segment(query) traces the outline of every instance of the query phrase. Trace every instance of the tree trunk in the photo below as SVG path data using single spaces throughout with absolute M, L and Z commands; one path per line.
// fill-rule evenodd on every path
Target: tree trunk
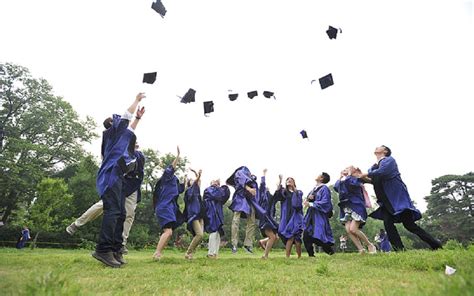
M 38 236 L 40 232 L 38 231 L 35 236 L 31 245 L 31 249 L 34 250 L 36 248 L 36 244 Z
M 13 205 L 11 204 L 9 204 L 6 209 L 2 217 L 2 220 L 1 220 L 4 224 L 5 225 L 7 224 L 7 220 L 10 215 L 11 214 L 13 209 Z

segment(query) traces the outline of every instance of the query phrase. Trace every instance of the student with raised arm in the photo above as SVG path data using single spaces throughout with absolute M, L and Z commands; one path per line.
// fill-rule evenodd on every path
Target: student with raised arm
M 302 241 L 301 237 L 303 232 L 303 222 L 302 191 L 296 189 L 295 180 L 291 177 L 286 178 L 286 187 L 281 186 L 283 176 L 279 174 L 279 181 L 278 188 L 274 195 L 274 199 L 281 202 L 281 217 L 278 232 L 280 238 L 285 245 L 286 257 L 289 258 L 291 253 L 292 245 L 295 244 L 298 259 L 301 257 L 302 246 Z
M 224 222 L 223 205 L 226 203 L 230 196 L 230 191 L 227 185 L 220 186 L 220 179 L 212 180 L 209 187 L 204 190 L 203 199 L 203 206 L 205 210 L 204 224 L 204 228 L 207 233 L 209 233 L 208 253 L 207 257 L 211 259 L 217 259 L 219 249 L 221 241 L 221 236 L 225 235 L 223 228 Z
M 103 208 L 104 214 L 98 241 L 95 252 L 91 253 L 93 257 L 110 267 L 119 267 L 124 263 L 122 255 L 119 251 L 122 247 L 123 239 L 122 235 L 125 216 L 125 196 L 123 192 L 123 186 L 124 176 L 135 168 L 136 164 L 136 159 L 133 152 L 129 150 L 130 146 L 134 148 L 136 138 L 134 131 L 145 111 L 144 107 L 137 109 L 138 105 L 145 96 L 144 93 L 139 93 L 131 105 L 122 116 L 114 114 L 112 118 L 108 118 L 103 122 L 107 129 L 103 132 L 102 145 L 102 150 L 103 160 L 98 172 L 96 186 L 99 194 L 103 202 Z M 136 110 L 136 115 L 132 123 L 128 125 Z
M 161 235 L 152 259 L 159 261 L 162 256 L 162 252 L 172 235 L 174 229 L 180 226 L 184 221 L 182 214 L 179 209 L 177 200 L 179 196 L 184 190 L 184 184 L 180 184 L 179 180 L 175 174 L 176 168 L 179 160 L 180 152 L 179 145 L 177 148 L 177 154 L 171 165 L 168 166 L 164 171 L 162 177 L 158 180 L 154 190 L 153 201 L 153 205 L 155 210 L 155 214 L 162 230 L 163 231 Z
M 274 221 L 276 213 L 275 205 L 276 201 L 275 200 L 268 190 L 266 186 L 266 175 L 267 169 L 263 169 L 263 175 L 261 178 L 261 183 L 260 183 L 258 204 L 267 212 L 263 219 L 259 219 L 259 226 L 261 233 L 264 238 L 259 241 L 260 246 L 264 249 L 264 254 L 261 259 L 267 259 L 272 247 L 278 238 L 278 223 Z
M 186 182 L 185 193 L 184 197 L 185 207 L 184 213 L 187 226 L 187 230 L 191 232 L 193 236 L 193 238 L 186 252 L 185 257 L 187 259 L 192 259 L 193 254 L 197 246 L 201 243 L 203 235 L 204 228 L 202 203 L 202 199 L 200 191 L 202 169 L 197 172 L 192 169 L 191 170 L 195 175 L 195 180 L 191 179 L 185 180 Z

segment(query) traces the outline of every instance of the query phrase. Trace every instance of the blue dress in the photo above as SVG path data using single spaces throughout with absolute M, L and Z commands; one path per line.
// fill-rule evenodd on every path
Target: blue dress
M 224 223 L 223 205 L 226 203 L 230 196 L 230 191 L 227 185 L 221 186 L 211 186 L 205 189 L 203 197 L 203 203 L 205 211 L 204 224 L 204 228 L 207 233 L 219 232 L 223 237 L 224 233 L 223 227 Z
M 296 241 L 301 242 L 301 237 L 304 228 L 303 221 L 302 198 L 303 193 L 299 190 L 292 192 L 284 188 L 280 188 L 275 192 L 274 196 L 275 200 L 281 202 L 281 217 L 278 230 L 279 235 L 285 245 L 288 239 L 294 238 Z
M 155 186 L 154 196 L 155 204 L 155 214 L 162 229 L 166 228 L 170 228 L 174 229 L 180 226 L 184 222 L 184 218 L 179 208 L 177 201 L 179 194 L 183 192 L 184 188 L 183 184 L 180 184 L 178 178 L 174 174 L 174 168 L 170 165 L 165 170 L 162 176 Z
M 111 188 L 116 185 L 118 181 L 122 182 L 123 175 L 127 173 L 127 165 L 135 161 L 135 156 L 129 152 L 129 146 L 130 142 L 135 135 L 132 131 L 128 129 L 129 120 L 121 117 L 120 115 L 114 114 L 112 124 L 110 128 L 103 132 L 103 137 L 102 148 L 103 160 L 98 172 L 96 184 L 97 190 L 100 196 L 102 197 L 107 189 Z
M 263 219 L 259 219 L 259 227 L 261 231 L 262 236 L 266 237 L 265 230 L 270 229 L 277 234 L 279 225 L 275 220 L 276 214 L 276 201 L 274 197 L 267 190 L 264 176 L 262 176 L 258 198 L 258 203 L 260 207 L 266 211 L 266 213 Z
M 365 206 L 365 201 L 362 189 L 362 182 L 357 178 L 352 176 L 348 176 L 345 180 L 337 180 L 334 186 L 335 191 L 339 193 L 339 199 L 340 201 L 338 205 L 340 208 L 340 218 L 343 219 L 344 217 L 344 208 L 349 208 L 360 216 L 365 221 L 360 223 L 360 228 L 364 225 L 367 220 L 367 212 Z
M 329 216 L 332 212 L 333 208 L 331 200 L 331 194 L 329 188 L 325 185 L 321 185 L 313 190 L 313 192 L 316 192 L 313 203 L 313 205 L 309 207 L 306 213 L 304 218 L 305 232 L 310 236 L 326 244 L 334 244 L 334 240 L 329 220 Z
M 422 218 L 420 211 L 415 208 L 407 190 L 407 188 L 401 178 L 396 161 L 393 157 L 389 156 L 380 160 L 379 163 L 371 167 L 368 172 L 368 175 L 372 180 L 377 197 L 377 201 L 380 206 L 376 211 L 372 212 L 369 216 L 376 219 L 383 220 L 382 207 L 384 207 L 388 212 L 394 216 L 394 222 L 397 223 L 401 222 L 399 215 L 405 211 L 410 211 L 413 221 L 416 221 Z
M 193 221 L 203 219 L 202 206 L 202 198 L 200 192 L 200 188 L 197 182 L 194 182 L 185 192 L 184 198 L 185 206 L 184 212 L 185 220 L 187 224 L 187 229 L 191 232 L 193 236 L 195 236 L 195 232 L 192 226 Z

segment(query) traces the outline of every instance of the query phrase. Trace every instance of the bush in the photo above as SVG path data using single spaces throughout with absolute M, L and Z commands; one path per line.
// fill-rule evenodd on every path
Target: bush
M 450 250 L 457 250 L 464 249 L 463 244 L 454 239 L 449 239 L 444 246 L 445 249 Z

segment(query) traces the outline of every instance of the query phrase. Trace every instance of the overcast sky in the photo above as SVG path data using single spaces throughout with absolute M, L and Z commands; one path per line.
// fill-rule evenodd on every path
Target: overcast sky
M 259 177 L 263 168 L 268 168 L 269 188 L 274 191 L 278 173 L 295 177 L 297 185 L 306 195 L 314 184 L 314 178 L 324 170 L 331 175 L 333 184 L 344 167 L 352 164 L 366 170 L 375 162 L 374 147 L 384 144 L 391 148 L 412 198 L 423 212 L 427 207 L 422 197 L 429 195 L 432 179 L 445 174 L 463 174 L 474 170 L 473 108 L 474 92 L 474 39 L 473 4 L 471 0 L 379 1 L 181 0 L 163 0 L 168 11 L 164 19 L 150 8 L 152 1 L 89 0 L 75 1 L 53 0 L 1 0 L 0 5 L 0 62 L 11 62 L 29 68 L 35 77 L 43 77 L 52 84 L 55 94 L 64 97 L 83 118 L 89 114 L 99 124 L 112 113 L 123 113 L 139 91 L 146 92 L 146 112 L 136 132 L 142 148 L 153 148 L 163 153 L 174 152 L 178 143 L 194 169 L 203 169 L 203 185 L 215 178 L 226 179 L 239 165 L 246 165 Z M 335 84 L 324 90 L 311 81 L 332 72 Z M 182 96 L 190 88 L 196 89 L 196 103 L 180 104 L 177 95 Z M 142 84 L 143 72 L 159 72 L 154 85 Z M 213 100 L 215 111 L 208 117 L 203 116 L 202 101 Z M 343 29 L 335 40 L 330 40 L 325 32 L 329 25 Z M 85 148 L 98 156 L 100 139 Z M 276 100 L 262 97 L 263 90 L 275 91 Z M 234 103 L 228 100 L 229 89 L 241 95 Z M 260 95 L 251 101 L 245 93 L 256 89 Z M 303 140 L 299 133 L 304 128 L 310 138 Z

